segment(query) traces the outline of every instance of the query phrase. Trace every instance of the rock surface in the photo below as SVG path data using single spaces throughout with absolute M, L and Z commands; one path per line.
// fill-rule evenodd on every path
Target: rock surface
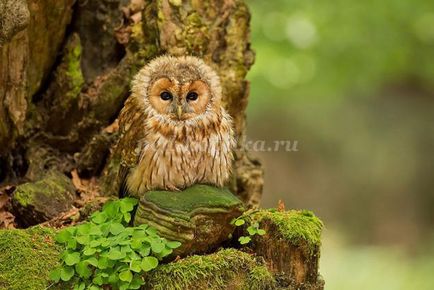
M 216 248 L 223 242 L 229 238 L 229 235 L 233 233 L 235 227 L 231 224 L 231 220 L 241 215 L 244 209 L 241 201 L 226 189 L 221 189 L 205 185 L 195 185 L 180 192 L 158 191 L 151 191 L 146 193 L 140 200 L 134 221 L 134 225 L 147 224 L 157 229 L 160 235 L 170 240 L 180 241 L 183 245 L 174 251 L 174 255 L 184 256 L 189 254 L 206 252 Z
M 61 213 L 71 209 L 75 196 L 75 190 L 69 178 L 62 174 L 56 171 L 50 171 L 46 176 L 39 181 L 34 183 L 26 183 L 18 186 L 12 196 L 12 206 L 18 222 L 24 226 L 31 226 L 52 219 Z

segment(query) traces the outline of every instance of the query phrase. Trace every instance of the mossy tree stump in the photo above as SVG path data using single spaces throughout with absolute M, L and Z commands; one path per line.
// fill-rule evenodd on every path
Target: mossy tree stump
M 262 170 L 260 164 L 249 156 L 243 146 L 245 135 L 245 116 L 249 87 L 245 77 L 254 60 L 254 52 L 250 49 L 249 30 L 250 14 L 244 1 L 210 0 L 206 1 L 132 0 L 77 1 L 69 0 L 13 1 L 8 0 L 0 5 L 0 141 L 0 182 L 19 183 L 23 181 L 37 181 L 45 170 L 52 168 L 69 174 L 75 167 L 83 177 L 100 176 L 105 168 L 104 193 L 115 194 L 112 177 L 118 173 L 119 156 L 114 155 L 108 160 L 110 149 L 118 138 L 115 126 L 110 130 L 105 130 L 116 118 L 129 93 L 130 81 L 135 74 L 147 61 L 161 54 L 184 55 L 194 55 L 202 58 L 220 73 L 222 81 L 224 105 L 233 118 L 238 142 L 232 190 L 244 201 L 251 206 L 257 206 L 262 192 Z
M 47 180 L 45 172 L 52 170 L 68 176 L 76 168 L 81 176 L 99 178 L 103 175 L 104 194 L 114 194 L 112 183 L 120 162 L 119 156 L 109 154 L 118 137 L 114 121 L 129 93 L 129 83 L 136 72 L 149 60 L 164 53 L 176 55 L 194 55 L 202 58 L 220 73 L 222 80 L 224 105 L 233 118 L 238 142 L 232 190 L 246 205 L 254 207 L 258 205 L 262 193 L 263 175 L 261 165 L 248 154 L 243 146 L 245 135 L 245 112 L 248 102 L 249 84 L 245 77 L 254 60 L 254 54 L 250 47 L 249 12 L 244 0 L 175 1 L 171 0 L 113 0 L 91 1 L 57 0 L 5 0 L 0 6 L 0 183 L 39 185 Z M 270 222 L 266 218 L 260 222 L 273 235 L 253 240 L 252 249 L 258 253 L 257 257 L 233 249 L 229 249 L 205 256 L 194 256 L 162 266 L 146 278 L 150 289 L 276 289 L 285 286 L 279 282 L 281 273 L 285 273 L 290 289 L 308 284 L 315 285 L 315 275 L 318 251 L 305 253 L 303 244 L 294 243 L 276 221 Z M 50 284 L 47 278 L 48 272 L 56 263 L 61 249 L 52 243 L 53 231 L 36 228 L 25 230 L 0 231 L 0 289 L 43 289 Z M 264 243 L 270 243 L 277 251 L 294 258 L 280 261 L 265 249 Z M 308 263 L 304 272 L 297 266 L 284 263 Z
M 292 210 L 288 211 L 266 210 L 260 210 L 244 216 L 244 218 L 247 222 L 241 229 L 236 232 L 235 238 L 242 236 L 250 236 L 246 228 L 251 224 L 258 223 L 260 228 L 266 231 L 266 235 L 254 235 L 251 242 L 248 246 L 255 254 L 264 258 L 271 272 L 275 274 L 279 279 L 281 285 L 293 289 L 318 290 L 323 289 L 324 282 L 319 274 L 318 270 L 320 254 L 321 235 L 323 224 L 312 212 L 304 210 L 300 211 Z

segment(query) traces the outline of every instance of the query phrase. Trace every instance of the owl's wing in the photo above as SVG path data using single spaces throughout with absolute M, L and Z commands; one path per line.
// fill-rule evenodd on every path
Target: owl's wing
M 116 154 L 120 160 L 120 164 L 116 182 L 119 184 L 119 195 L 122 197 L 128 195 L 128 192 L 126 182 L 130 169 L 137 165 L 145 135 L 145 123 L 146 117 L 143 109 L 134 98 L 130 97 L 126 102 L 119 116 L 119 122 L 120 138 L 115 150 Z

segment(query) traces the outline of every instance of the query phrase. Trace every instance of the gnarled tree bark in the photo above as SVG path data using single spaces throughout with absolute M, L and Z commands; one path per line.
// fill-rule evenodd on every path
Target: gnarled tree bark
M 162 54 L 199 56 L 217 70 L 222 80 L 225 106 L 234 119 L 235 129 L 238 139 L 233 190 L 247 203 L 255 207 L 259 203 L 263 182 L 261 165 L 250 157 L 242 146 L 245 136 L 245 112 L 248 101 L 249 85 L 245 77 L 254 60 L 254 54 L 250 47 L 249 32 L 250 13 L 243 0 L 182 1 L 166 0 L 151 1 L 135 0 L 76 1 L 72 0 L 13 1 L 7 0 L 0 5 L 0 182 L 9 183 L 40 180 L 48 169 L 55 169 L 67 174 L 76 167 L 82 176 L 101 176 L 104 170 L 103 187 L 106 193 L 113 193 L 112 176 L 117 173 L 118 156 L 110 154 L 110 149 L 117 141 L 116 126 L 106 129 L 115 119 L 129 93 L 129 83 L 136 72 L 149 60 Z

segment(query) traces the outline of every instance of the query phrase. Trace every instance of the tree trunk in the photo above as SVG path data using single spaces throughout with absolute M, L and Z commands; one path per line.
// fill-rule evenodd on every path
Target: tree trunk
M 163 54 L 199 56 L 216 69 L 221 76 L 225 106 L 234 119 L 235 129 L 238 139 L 233 190 L 246 202 L 253 207 L 259 204 L 263 183 L 261 166 L 258 162 L 250 158 L 243 146 L 245 135 L 245 116 L 249 87 L 245 77 L 254 60 L 254 55 L 249 42 L 249 12 L 243 0 L 220 0 L 200 1 L 160 0 L 156 1 L 130 0 L 77 1 L 71 0 L 5 0 L 0 5 L 0 182 L 15 183 L 40 180 L 48 168 L 69 174 L 75 167 L 83 177 L 100 177 L 104 170 L 103 188 L 110 189 L 112 177 L 117 172 L 118 156 L 110 156 L 110 149 L 117 140 L 116 126 L 109 126 L 115 119 L 129 93 L 129 83 L 134 74 L 148 61 L 156 56 Z

